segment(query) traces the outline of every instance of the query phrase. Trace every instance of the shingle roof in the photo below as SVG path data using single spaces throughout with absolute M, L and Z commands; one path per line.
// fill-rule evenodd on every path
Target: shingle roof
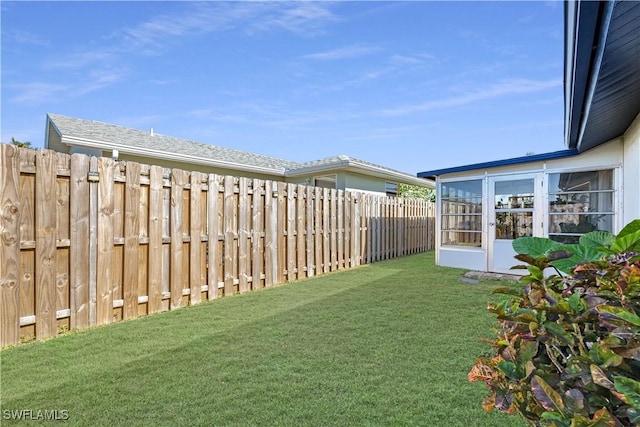
M 301 163 L 254 153 L 172 137 L 97 121 L 75 118 L 49 113 L 47 117 L 60 134 L 64 144 L 75 144 L 108 150 L 117 149 L 122 152 L 153 157 L 154 153 L 163 154 L 165 158 L 172 156 L 183 156 L 183 161 L 194 159 L 231 168 L 249 169 L 260 168 L 262 172 L 282 176 L 289 176 L 345 168 L 356 168 L 366 174 L 398 179 L 402 181 L 419 185 L 430 185 L 426 181 L 406 173 L 344 155 L 332 157 Z
M 51 121 L 63 137 L 69 137 L 100 142 L 109 145 L 115 144 L 149 150 L 174 153 L 232 163 L 271 169 L 275 172 L 281 174 L 288 168 L 296 167 L 300 163 L 259 154 L 177 138 L 96 121 L 75 118 L 54 114 L 48 114 Z

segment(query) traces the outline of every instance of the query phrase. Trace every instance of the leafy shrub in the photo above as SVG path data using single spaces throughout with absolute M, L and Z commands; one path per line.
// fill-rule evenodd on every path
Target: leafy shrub
M 488 310 L 497 316 L 498 324 L 495 338 L 488 340 L 492 347 L 490 355 L 478 358 L 468 375 L 469 381 L 484 381 L 491 394 L 482 402 L 485 410 L 497 410 L 512 414 L 519 414 L 531 425 L 570 426 L 628 426 L 640 424 L 640 219 L 629 224 L 616 236 L 606 232 L 596 231 L 583 235 L 578 244 L 562 245 L 545 238 L 517 238 L 513 243 L 517 259 L 527 264 L 514 267 L 528 270 L 528 275 L 521 277 L 522 288 L 499 288 L 493 292 L 508 296 L 497 303 L 489 303 Z

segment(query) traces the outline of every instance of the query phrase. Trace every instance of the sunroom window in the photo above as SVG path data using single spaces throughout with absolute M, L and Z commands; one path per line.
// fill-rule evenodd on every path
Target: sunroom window
M 588 232 L 599 230 L 613 232 L 614 214 L 613 170 L 601 170 L 597 171 L 549 174 L 549 209 L 548 234 L 551 239 L 563 243 L 577 243 L 580 236 Z
M 470 180 L 468 181 L 461 181 L 441 183 L 440 189 L 441 209 L 440 221 L 441 229 L 441 245 L 463 246 L 470 247 L 480 247 L 482 243 L 482 180 Z

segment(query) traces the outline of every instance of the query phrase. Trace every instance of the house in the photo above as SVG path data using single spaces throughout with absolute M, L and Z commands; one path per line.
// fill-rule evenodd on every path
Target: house
M 421 172 L 418 177 L 437 179 L 437 213 L 436 260 L 439 265 L 494 272 L 515 272 L 510 267 L 516 263 L 511 243 L 516 237 L 527 236 L 547 237 L 560 242 L 576 242 L 582 234 L 594 230 L 604 230 L 616 233 L 626 224 L 640 215 L 640 2 L 622 1 L 565 1 L 565 149 L 555 152 L 437 170 Z
M 353 190 L 391 195 L 397 195 L 399 184 L 406 184 L 434 189 L 435 183 L 412 175 L 344 155 L 302 163 L 224 147 L 200 143 L 159 134 L 152 131 L 143 131 L 101 122 L 76 118 L 55 114 L 47 114 L 45 134 L 45 148 L 66 153 L 81 153 L 97 156 L 112 157 L 121 160 L 203 172 L 273 180 L 347 190 Z

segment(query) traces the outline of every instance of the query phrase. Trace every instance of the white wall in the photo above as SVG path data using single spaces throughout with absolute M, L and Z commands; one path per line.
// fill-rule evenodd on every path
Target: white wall
M 623 177 L 624 181 L 623 194 L 623 226 L 635 219 L 640 218 L 640 113 L 625 133 L 623 138 L 624 146 L 624 160 Z

